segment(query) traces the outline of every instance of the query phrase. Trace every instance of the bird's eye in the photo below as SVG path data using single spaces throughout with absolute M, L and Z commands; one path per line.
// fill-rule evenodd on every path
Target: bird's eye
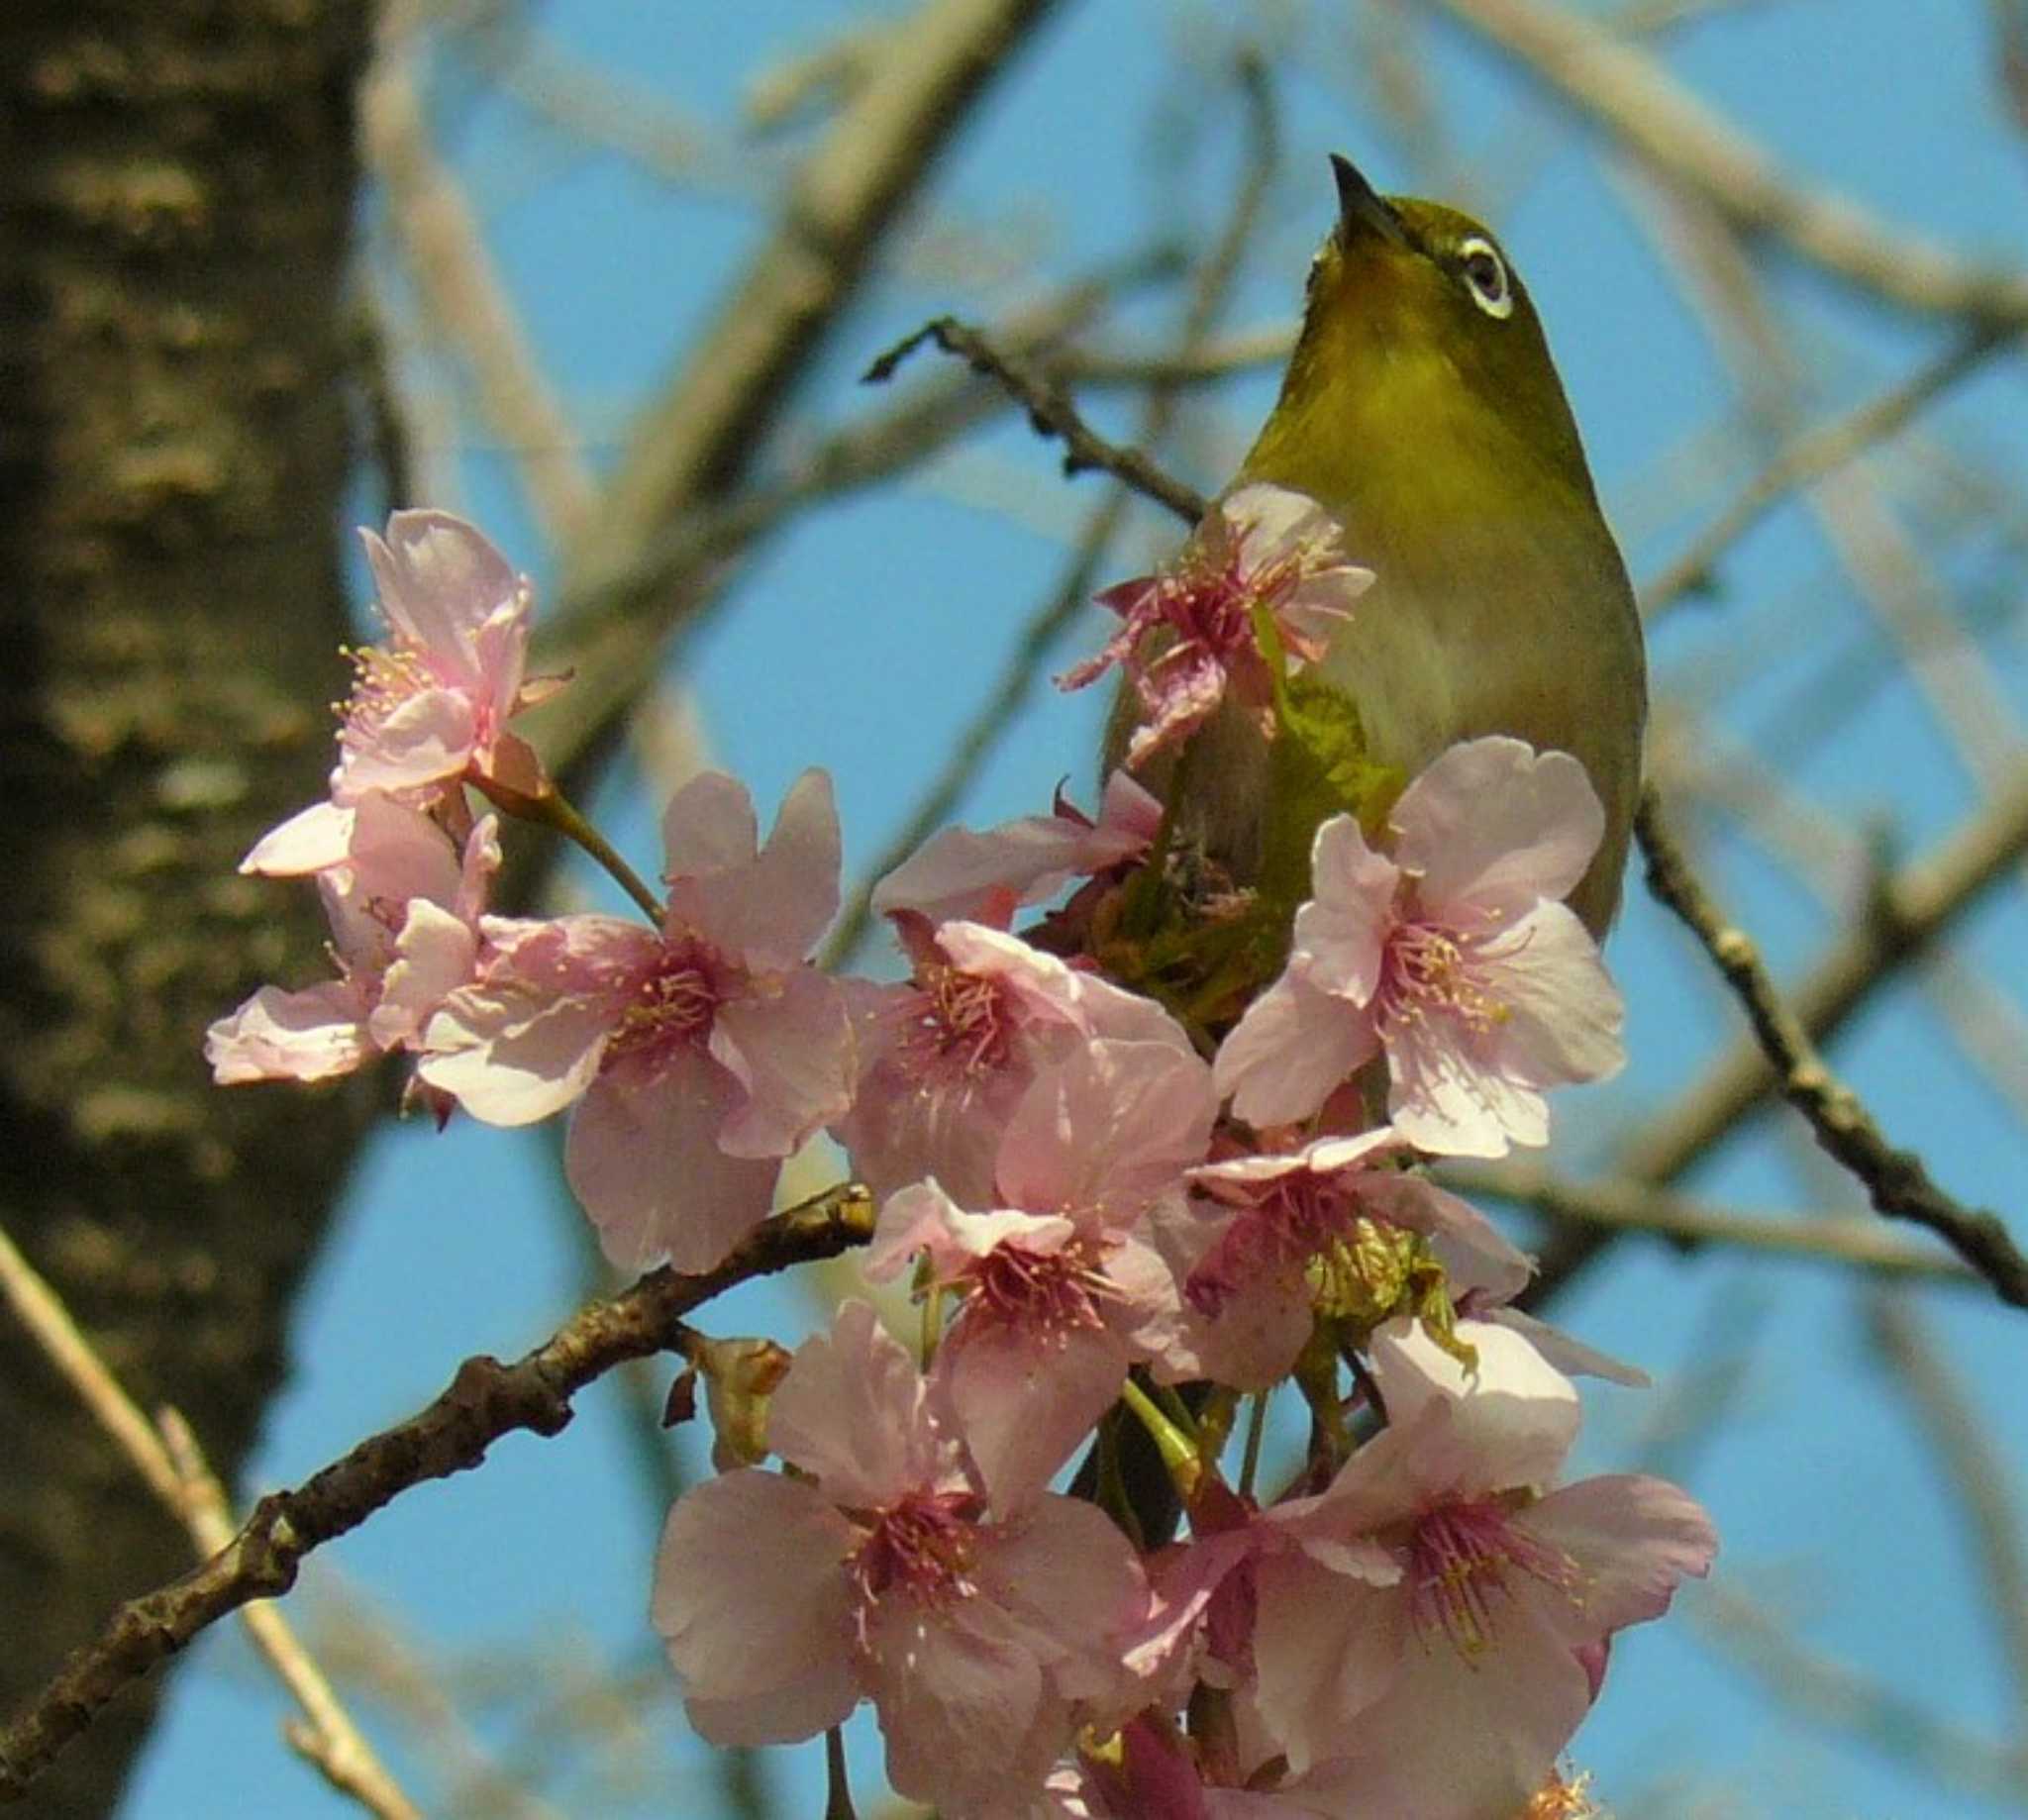
M 1472 299 L 1486 315 L 1502 321 L 1511 315 L 1514 302 L 1508 271 L 1499 252 L 1484 238 L 1473 237 L 1463 242 L 1458 253 L 1459 268 Z

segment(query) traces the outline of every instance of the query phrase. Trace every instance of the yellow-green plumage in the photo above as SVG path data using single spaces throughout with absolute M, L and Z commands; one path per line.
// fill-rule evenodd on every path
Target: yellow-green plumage
M 1310 494 L 1346 526 L 1346 550 L 1377 578 L 1333 640 L 1324 674 L 1356 699 L 1372 757 L 1412 775 L 1454 741 L 1500 732 L 1573 754 L 1586 767 L 1606 809 L 1607 838 L 1570 902 L 1596 935 L 1614 916 L 1638 789 L 1646 697 L 1641 624 L 1621 556 L 1600 511 L 1577 433 L 1530 299 L 1484 227 L 1438 203 L 1376 197 L 1352 167 L 1337 159 L 1342 216 L 1312 269 L 1305 321 L 1277 404 L 1233 484 L 1268 481 Z M 1207 731 L 1190 770 L 1191 823 L 1207 849 L 1244 875 L 1252 870 L 1268 769 L 1264 743 L 1251 718 L 1228 707 Z M 1495 276 L 1508 309 L 1501 316 L 1487 307 Z

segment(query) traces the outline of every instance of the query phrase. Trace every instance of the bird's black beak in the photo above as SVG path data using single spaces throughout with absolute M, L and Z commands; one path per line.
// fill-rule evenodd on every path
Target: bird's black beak
M 1341 154 L 1331 153 L 1330 159 L 1338 191 L 1340 211 L 1337 233 L 1341 246 L 1350 247 L 1360 240 L 1375 236 L 1405 250 L 1410 244 L 1401 219 L 1393 207 L 1373 189 L 1359 168 Z

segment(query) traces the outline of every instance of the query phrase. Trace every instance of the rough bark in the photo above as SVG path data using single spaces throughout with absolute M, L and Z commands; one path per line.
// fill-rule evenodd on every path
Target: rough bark
M 198 1050 L 204 1026 L 264 978 L 315 978 L 323 931 L 309 894 L 235 876 L 234 863 L 260 829 L 320 791 L 345 624 L 337 530 L 348 467 L 341 308 L 355 177 L 351 113 L 366 24 L 363 6 L 311 0 L 11 0 L 0 11 L 0 763 L 11 850 L 0 920 L 0 1216 L 144 1402 L 174 1401 L 228 1474 L 245 1453 L 282 1368 L 282 1320 L 367 1114 L 365 1097 L 211 1087 Z M 17 1332 L 0 1323 L 0 1705 L 15 1707 L 112 1606 L 187 1563 L 188 1548 Z M 152 1712 L 152 1695 L 131 1698 L 35 1790 L 36 1813 L 77 1817 L 109 1811 Z

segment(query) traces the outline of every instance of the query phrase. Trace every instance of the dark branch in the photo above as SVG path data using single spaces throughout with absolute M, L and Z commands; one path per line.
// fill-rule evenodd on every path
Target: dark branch
M 620 1364 L 664 1350 L 680 1335 L 682 1316 L 739 1282 L 841 1254 L 871 1237 L 872 1205 L 864 1190 L 848 1183 L 765 1221 L 717 1270 L 690 1277 L 659 1269 L 613 1298 L 588 1304 L 547 1342 L 509 1365 L 485 1355 L 466 1360 L 443 1393 L 417 1415 L 364 1441 L 299 1487 L 263 1496 L 230 1545 L 192 1572 L 121 1606 L 94 1642 L 72 1653 L 54 1678 L 0 1737 L 0 1800 L 15 1800 L 117 1693 L 215 1622 L 251 1601 L 287 1592 L 308 1553 L 348 1532 L 416 1484 L 478 1466 L 493 1442 L 518 1429 L 553 1436 L 568 1425 L 574 1393 Z
M 1693 873 L 1663 819 L 1652 787 L 1645 795 L 1635 824 L 1647 859 L 1647 877 L 1653 893 L 1690 928 L 1744 1006 L 1755 1036 L 1776 1073 L 1778 1090 L 1807 1120 L 1820 1146 L 1864 1184 L 1876 1211 L 1923 1226 L 1943 1239 L 2010 1304 L 2028 1309 L 2028 1264 L 1995 1214 L 1964 1207 L 1938 1187 L 1915 1153 L 1891 1148 L 1858 1097 L 1829 1071 L 1797 1014 L 1781 999 L 1752 941 L 1726 918 Z
M 1070 475 L 1085 471 L 1103 471 L 1194 526 L 1210 508 L 1207 499 L 1166 472 L 1137 449 L 1112 443 L 1089 428 L 1060 384 L 1007 358 L 976 329 L 951 317 L 939 317 L 876 357 L 863 376 L 866 382 L 884 382 L 926 343 L 965 360 L 973 370 L 998 382 L 1026 408 L 1035 431 L 1065 443 L 1064 472 Z

